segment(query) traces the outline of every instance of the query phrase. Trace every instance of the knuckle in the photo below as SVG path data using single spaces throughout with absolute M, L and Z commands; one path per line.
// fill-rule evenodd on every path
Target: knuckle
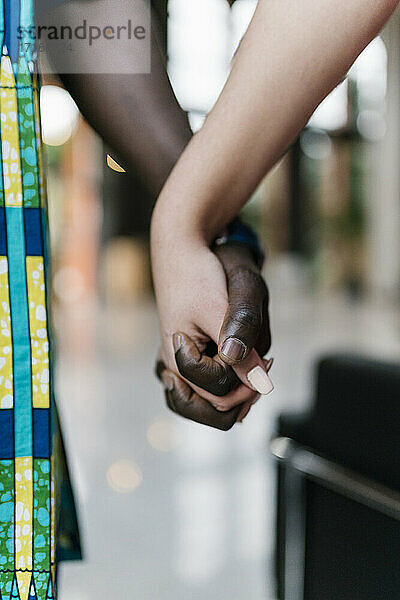
M 220 376 L 215 382 L 212 387 L 213 387 L 211 393 L 218 397 L 222 397 L 227 395 L 234 389 L 235 385 L 235 381 L 231 378 L 230 379 L 226 373 Z
M 191 414 L 194 408 L 195 410 L 196 406 L 196 400 L 194 396 L 195 395 L 192 395 L 187 397 L 181 398 L 181 403 L 180 401 L 181 409 L 182 411 Z
M 228 419 L 230 420 L 226 420 L 221 423 L 218 427 L 219 430 L 226 432 L 232 429 L 237 419 L 233 418 Z
M 231 327 L 236 328 L 244 328 L 253 332 L 258 331 L 260 322 L 262 316 L 261 311 L 261 307 L 257 307 L 251 306 L 247 304 L 236 305 Z
M 181 375 L 186 378 L 189 379 L 189 375 L 190 375 L 188 366 L 184 364 L 177 360 L 177 362 L 176 360 L 178 370 L 180 374 Z
M 222 413 L 226 413 L 230 411 L 233 407 L 232 405 L 223 401 L 214 400 L 212 403 L 214 407 L 218 412 Z
M 266 291 L 267 289 L 264 279 L 259 271 L 246 265 L 240 265 L 235 268 L 229 273 L 229 279 L 230 283 L 236 285 L 243 286 L 243 284 L 252 288 L 256 288 L 261 290 Z
M 175 405 L 172 396 L 172 394 L 167 391 L 164 394 L 166 404 L 169 410 L 175 413 L 176 411 Z
M 198 364 L 193 359 L 193 358 L 186 355 L 178 351 L 175 358 L 178 370 L 181 375 L 188 378 L 197 370 Z
M 177 356 L 176 361 L 179 373 L 189 381 L 217 397 L 222 397 L 227 395 L 237 386 L 239 381 L 233 371 L 229 371 L 217 362 L 211 363 L 200 360 L 199 362 L 193 358 L 187 357 L 183 360 L 181 356 Z

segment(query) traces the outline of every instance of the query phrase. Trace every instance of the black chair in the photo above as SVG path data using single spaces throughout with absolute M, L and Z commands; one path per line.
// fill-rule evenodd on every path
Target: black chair
M 278 492 L 276 558 L 277 592 L 279 600 L 400 600 L 400 366 L 377 362 L 363 358 L 337 355 L 322 360 L 317 367 L 315 402 L 307 413 L 282 415 L 279 420 L 277 437 L 272 441 L 272 451 L 278 462 Z

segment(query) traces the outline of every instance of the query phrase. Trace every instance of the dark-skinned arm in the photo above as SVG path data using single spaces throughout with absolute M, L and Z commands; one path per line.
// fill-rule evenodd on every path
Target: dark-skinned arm
M 60 74 L 63 83 L 77 103 L 83 115 L 104 140 L 113 148 L 124 167 L 140 172 L 148 189 L 156 195 L 159 191 L 191 136 L 186 114 L 181 109 L 173 93 L 165 68 L 165 59 L 158 44 L 157 29 L 152 31 L 152 69 L 150 74 Z M 261 330 L 256 348 L 266 351 L 270 343 L 267 304 L 268 295 L 253 254 L 245 245 L 232 244 L 214 248 L 225 269 L 230 298 L 230 307 L 221 332 L 222 338 L 238 334 L 250 349 L 256 343 L 254 328 L 243 327 L 243 307 L 248 306 L 249 316 L 260 313 L 258 303 L 263 304 L 263 322 L 255 321 L 255 326 Z M 243 412 L 243 402 L 229 411 L 219 411 L 197 393 L 175 373 L 168 372 L 160 362 L 156 370 L 165 385 L 168 405 L 176 412 L 188 418 L 224 430 L 229 429 Z M 240 383 L 230 365 L 210 359 L 207 365 L 202 365 L 202 380 L 198 381 L 197 353 L 192 344 L 176 353 L 181 374 L 222 396 L 234 391 Z M 66 2 L 52 11 L 53 18 L 64 25 L 68 24 L 73 10 L 75 22 L 79 11 L 81 20 L 85 18 L 84 3 Z M 62 71 L 66 70 L 67 57 L 63 56 Z M 130 56 L 119 56 L 119 61 L 129 60 Z M 100 59 L 105 62 L 108 56 L 104 53 Z M 53 66 L 57 69 L 57 56 L 51 57 L 56 62 Z M 102 19 L 107 19 L 107 15 L 102 12 Z M 121 20 L 130 16 L 121 14 Z M 114 1 L 110 6 L 111 11 L 115 5 Z
M 166 61 L 160 46 L 156 15 L 152 15 L 151 40 L 151 74 L 126 74 L 133 57 L 125 44 L 113 44 L 109 47 L 106 40 L 100 41 L 98 61 L 104 66 L 104 73 L 90 73 L 93 49 L 88 46 L 79 46 L 80 54 L 66 52 L 61 55 L 48 47 L 49 60 L 65 87 L 74 99 L 86 120 L 115 153 L 115 157 L 125 169 L 138 174 L 149 191 L 156 197 L 180 155 L 192 136 L 186 113 L 180 107 L 174 95 L 166 70 Z M 116 9 L 120 23 L 126 22 L 133 17 L 126 3 L 115 0 L 99 3 L 95 0 L 85 2 L 72 0 L 59 4 L 49 12 L 47 0 L 36 0 L 39 13 L 38 19 L 45 15 L 46 19 L 60 26 L 71 26 L 88 18 L 87 8 L 89 4 L 91 18 L 96 17 L 96 6 L 99 5 L 97 18 L 100 23 L 114 22 Z M 116 53 L 123 74 L 110 72 L 116 60 L 112 52 Z M 80 61 L 81 73 L 74 73 L 76 60 Z

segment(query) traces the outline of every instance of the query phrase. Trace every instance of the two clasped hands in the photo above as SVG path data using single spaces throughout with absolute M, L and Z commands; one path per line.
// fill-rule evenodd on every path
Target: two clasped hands
M 237 422 L 242 422 L 261 394 L 269 394 L 274 388 L 268 374 L 273 361 L 263 358 L 269 350 L 271 342 L 268 308 L 269 298 L 267 288 L 260 271 L 260 261 L 251 239 L 238 242 L 235 236 L 227 236 L 224 242 L 209 249 L 208 244 L 188 246 L 187 240 L 181 241 L 179 235 L 171 237 L 168 233 L 168 225 L 159 221 L 156 211 L 152 231 L 153 269 L 161 324 L 162 344 L 156 371 L 164 386 L 167 404 L 171 410 L 191 420 L 223 430 L 228 430 Z M 170 280 L 165 264 L 174 265 L 174 280 Z M 193 271 L 193 264 L 197 264 L 197 270 Z

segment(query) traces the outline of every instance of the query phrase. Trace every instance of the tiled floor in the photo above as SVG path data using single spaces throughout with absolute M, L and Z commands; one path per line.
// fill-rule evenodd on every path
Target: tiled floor
M 153 361 L 157 345 L 157 324 L 154 305 L 150 302 L 127 309 L 114 310 L 91 306 L 72 312 L 64 310 L 58 317 L 59 340 L 58 395 L 79 503 L 86 561 L 64 566 L 61 579 L 61 600 L 201 600 L 269 600 L 273 598 L 272 561 L 274 505 L 274 470 L 267 450 L 277 413 L 284 408 L 301 406 L 309 396 L 312 362 L 322 353 L 338 349 L 353 350 L 377 356 L 398 357 L 400 348 L 400 315 L 389 307 L 371 303 L 352 305 L 340 298 L 312 298 L 280 276 L 280 282 L 272 285 L 273 356 L 276 360 L 272 375 L 277 391 L 260 401 L 244 424 L 225 434 L 192 424 L 170 415 L 164 407 L 161 391 L 153 376 Z

